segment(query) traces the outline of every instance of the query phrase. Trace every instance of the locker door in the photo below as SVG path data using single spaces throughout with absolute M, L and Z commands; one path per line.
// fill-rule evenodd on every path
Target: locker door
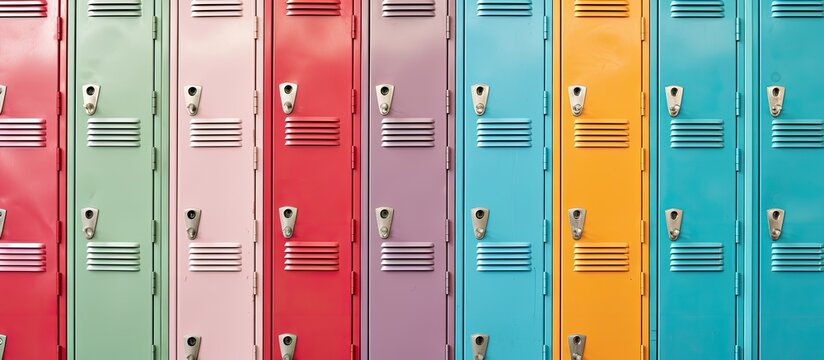
M 0 357 L 4 355 L 8 359 L 54 359 L 58 340 L 58 294 L 55 285 L 59 270 L 59 181 L 56 163 L 59 145 L 58 109 L 55 105 L 59 90 L 59 43 L 55 36 L 59 15 L 59 1 L 36 1 L 24 3 L 17 1 L 0 1 L 0 104 L 0 205 L 0 293 L 8 295 L 0 297 L 0 337 L 5 337 L 0 346 Z
M 277 215 L 273 237 L 274 247 L 274 339 L 280 343 L 274 347 L 275 357 L 281 357 L 293 347 L 295 360 L 333 359 L 349 358 L 351 352 L 353 304 L 351 286 L 353 276 L 353 145 L 353 89 L 357 80 L 353 79 L 353 2 L 349 0 L 276 0 L 275 5 L 274 38 L 274 135 L 273 139 L 274 163 L 273 205 Z
M 486 356 L 490 359 L 539 359 L 542 355 L 544 340 L 545 298 L 543 293 L 544 259 L 544 141 L 545 127 L 544 102 L 544 1 L 521 0 L 502 3 L 486 0 L 480 0 L 467 5 L 465 11 L 465 72 L 463 121 L 459 121 L 465 134 L 465 202 L 459 216 L 464 216 L 463 245 L 465 263 L 464 334 L 458 341 L 465 349 L 464 359 L 475 359 L 472 344 L 486 341 Z M 489 336 L 479 340 L 474 335 Z
M 70 111 L 75 111 L 75 202 L 74 263 L 74 358 L 86 360 L 118 358 L 123 360 L 146 359 L 152 356 L 153 314 L 153 284 L 155 280 L 153 269 L 153 182 L 155 143 L 153 137 L 156 120 L 153 111 L 154 44 L 152 26 L 154 3 L 150 0 L 111 3 L 99 0 L 77 1 L 75 81 L 76 100 Z
M 660 224 L 658 233 L 659 309 L 658 319 L 659 357 L 663 359 L 733 359 L 736 342 L 736 296 L 735 292 L 736 260 L 736 125 L 736 2 L 731 0 L 709 2 L 700 1 L 660 1 L 659 64 L 658 104 L 659 154 L 659 201 L 656 213 Z
M 641 356 L 643 314 L 642 310 L 643 268 L 643 175 L 642 164 L 643 126 L 642 118 L 643 92 L 642 0 L 603 1 L 562 0 L 561 31 L 561 88 L 557 90 L 561 95 L 561 212 L 557 218 L 561 228 L 561 332 L 559 338 L 562 358 L 569 358 L 571 348 L 583 347 L 583 358 L 590 360 L 636 358 Z
M 212 359 L 231 359 L 248 352 L 255 345 L 255 313 L 253 288 L 255 271 L 255 112 L 254 107 L 256 55 L 254 34 L 255 0 L 212 2 L 178 1 L 178 80 L 173 93 L 177 100 L 177 204 L 172 216 L 176 222 L 177 290 L 177 331 L 171 340 L 179 359 L 183 359 L 199 345 L 199 356 Z M 215 48 L 214 43 L 219 39 L 222 45 Z
M 819 46 L 799 46 L 803 44 L 820 44 L 824 39 L 824 9 L 811 3 L 805 6 L 798 2 L 782 2 L 762 0 L 760 20 L 760 86 L 756 90 L 759 97 L 760 155 L 760 207 L 755 220 L 759 221 L 760 275 L 760 355 L 762 359 L 787 358 L 823 358 L 824 351 L 819 342 L 824 335 L 820 320 L 824 317 L 824 245 L 819 233 L 824 218 L 822 179 L 824 172 L 820 164 L 824 163 L 824 119 L 816 89 L 824 80 L 820 65 L 824 50 Z

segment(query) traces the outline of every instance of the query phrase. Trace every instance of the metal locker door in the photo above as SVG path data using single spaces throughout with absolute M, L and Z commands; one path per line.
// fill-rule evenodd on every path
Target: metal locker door
M 190 358 L 231 359 L 248 352 L 255 347 L 256 253 L 256 121 L 256 2 L 252 0 L 229 1 L 177 1 L 177 44 L 177 80 L 171 91 L 176 101 L 176 177 L 172 178 L 172 190 L 178 200 L 171 211 L 176 242 L 173 253 L 176 259 L 176 301 L 171 303 L 176 315 L 170 340 L 176 359 Z M 220 39 L 221 46 L 214 47 L 215 39 Z
M 464 255 L 464 315 L 463 334 L 457 338 L 458 346 L 463 348 L 463 359 L 476 359 L 478 354 L 490 359 L 540 359 L 549 340 L 545 338 L 545 317 L 549 302 L 545 302 L 544 284 L 546 273 L 544 232 L 546 228 L 544 180 L 546 156 L 544 95 L 545 44 L 544 27 L 545 5 L 543 1 L 518 0 L 501 3 L 487 0 L 467 3 L 464 11 L 465 27 L 465 82 L 461 90 L 465 103 L 457 123 L 462 124 L 464 136 L 464 202 L 457 215 L 465 219 L 459 245 Z M 521 34 L 514 38 L 510 34 Z
M 644 152 L 645 141 L 644 116 L 644 11 L 646 6 L 642 0 L 595 1 L 581 0 L 562 0 L 561 5 L 561 43 L 559 101 L 561 109 L 560 210 L 556 218 L 560 225 L 560 333 L 556 335 L 562 358 L 579 355 L 588 360 L 641 358 L 643 351 L 646 307 L 643 300 L 646 256 L 644 247 L 645 191 Z
M 65 330 L 59 328 L 61 312 L 58 306 L 60 291 L 54 284 L 60 280 L 63 251 L 59 226 L 61 198 L 65 193 L 61 188 L 60 171 L 55 163 L 61 155 L 62 132 L 59 118 L 60 104 L 55 105 L 61 90 L 60 39 L 54 34 L 60 25 L 60 1 L 0 1 L 0 125 L 0 239 L 0 293 L 7 295 L 0 297 L 0 359 L 55 359 L 60 336 Z
M 765 1 L 760 2 L 760 74 L 759 87 L 753 90 L 759 98 L 760 206 L 753 220 L 759 223 L 760 274 L 759 335 L 760 358 L 765 359 L 790 358 L 824 358 L 824 349 L 819 345 L 824 333 L 820 320 L 824 315 L 824 246 L 820 234 L 821 223 L 824 219 L 824 181 L 824 168 L 824 123 L 817 89 L 824 80 L 820 65 L 824 50 L 821 46 L 805 46 L 801 44 L 820 44 L 824 39 L 824 9 L 819 2 Z
M 125 360 L 142 360 L 153 356 L 153 326 L 156 322 L 153 301 L 157 277 L 153 270 L 155 231 L 160 232 L 153 215 L 156 142 L 154 138 L 155 127 L 159 117 L 154 114 L 154 2 L 150 0 L 133 0 L 122 2 L 90 0 L 76 2 L 74 91 L 76 95 L 70 111 L 74 112 L 75 126 L 73 130 L 75 179 L 74 207 L 69 211 L 75 219 L 70 241 L 74 253 L 73 284 L 74 301 L 72 323 L 74 342 L 70 359 L 89 360 L 117 358 Z
M 662 359 L 729 359 L 734 357 L 736 342 L 736 330 L 737 218 L 737 132 L 736 85 L 737 81 L 736 0 L 711 1 L 659 1 L 659 37 L 658 41 L 659 81 L 655 89 L 658 102 L 659 201 L 655 213 L 658 220 L 658 356 Z

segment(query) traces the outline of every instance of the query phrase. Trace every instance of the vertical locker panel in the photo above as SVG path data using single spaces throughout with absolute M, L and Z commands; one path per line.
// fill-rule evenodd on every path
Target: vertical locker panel
M 113 358 L 142 360 L 153 356 L 153 285 L 157 280 L 153 271 L 153 231 L 155 227 L 153 216 L 154 129 L 156 123 L 153 107 L 154 44 L 153 31 L 154 4 L 152 0 L 133 0 L 118 2 L 94 0 L 76 2 L 75 44 L 75 82 L 76 100 L 70 110 L 75 112 L 76 125 L 73 131 L 75 146 L 75 205 L 73 211 L 76 218 L 73 237 L 74 261 L 73 355 L 75 359 L 91 360 Z
M 643 92 L 642 0 L 591 1 L 587 0 L 562 0 L 561 28 L 561 120 L 561 210 L 557 218 L 561 225 L 561 304 L 559 344 L 563 358 L 569 358 L 572 348 L 581 348 L 585 359 L 640 358 L 642 350 L 643 234 L 642 227 L 643 172 L 642 167 L 643 126 L 642 120 Z M 575 99 L 581 99 L 579 108 L 574 109 Z M 576 117 L 573 112 L 579 109 L 581 113 Z
M 821 224 L 824 219 L 824 191 L 822 185 L 824 154 L 824 123 L 817 89 L 824 80 L 820 66 L 824 48 L 801 44 L 821 44 L 824 31 L 824 8 L 821 1 L 762 1 L 760 14 L 760 79 L 757 93 L 759 98 L 760 156 L 760 208 L 755 217 L 759 223 L 760 273 L 760 355 L 762 359 L 793 358 L 823 358 L 824 351 L 819 342 L 824 335 L 820 320 L 824 317 L 824 244 L 820 235 Z
M 462 241 L 465 261 L 464 309 L 465 313 L 464 334 L 457 340 L 465 349 L 464 359 L 476 359 L 472 344 L 487 341 L 486 356 L 492 359 L 541 359 L 544 344 L 545 298 L 543 293 L 544 269 L 544 141 L 545 128 L 544 101 L 544 1 L 522 0 L 502 3 L 488 0 L 467 3 L 465 10 L 465 72 L 463 121 L 465 160 L 464 186 L 466 200 L 459 215 L 465 218 Z M 480 340 L 473 336 L 479 334 L 489 336 Z
M 32 1 L 26 2 L 2 0 L 0 4 L 0 114 L 0 216 L 0 293 L 6 294 L 0 298 L 0 340 L 0 356 L 9 359 L 55 359 L 58 342 L 58 290 L 56 286 L 59 269 L 59 178 L 56 164 L 59 154 L 58 94 L 59 90 L 59 43 L 54 33 L 58 27 L 59 1 Z
M 273 234 L 274 250 L 273 266 L 274 296 L 273 310 L 274 324 L 274 357 L 283 357 L 292 346 L 295 360 L 330 359 L 348 358 L 351 352 L 353 303 L 351 286 L 353 275 L 353 238 L 351 232 L 353 215 L 353 87 L 353 2 L 349 0 L 276 0 L 274 6 L 274 110 L 273 160 L 274 164 L 273 205 L 276 215 Z
M 177 330 L 170 340 L 177 350 L 176 358 L 183 359 L 199 346 L 198 354 L 204 358 L 229 359 L 248 352 L 255 344 L 255 313 L 253 289 L 255 278 L 255 109 L 256 54 L 254 32 L 256 5 L 254 0 L 178 1 L 178 80 L 173 93 L 177 100 L 177 204 L 171 215 L 176 222 L 177 292 Z
M 659 304 L 658 310 L 659 358 L 664 359 L 728 359 L 733 357 L 736 337 L 736 128 L 736 4 L 735 0 L 693 1 L 659 1 L 659 82 L 657 86 L 659 143 L 659 204 L 655 213 L 659 220 L 658 244 Z

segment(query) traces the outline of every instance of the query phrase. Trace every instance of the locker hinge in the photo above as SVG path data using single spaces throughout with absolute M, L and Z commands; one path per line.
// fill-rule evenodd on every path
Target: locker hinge
M 735 153 L 735 171 L 738 172 L 740 171 L 741 155 L 741 153 L 740 148 L 736 148 Z
M 253 282 L 252 287 L 252 292 L 253 296 L 256 296 L 258 293 L 258 273 L 256 272 L 253 273 L 252 282 Z
M 742 349 L 740 345 L 735 345 L 734 347 L 734 351 L 735 359 L 738 360 L 742 359 L 742 355 L 743 355 Z
M 57 148 L 56 151 L 56 166 L 57 172 L 61 172 L 62 170 L 62 150 L 59 148 Z
M 547 272 L 543 272 L 542 277 L 542 293 L 543 295 L 547 295 L 548 279 L 548 274 Z
M 58 220 L 57 223 L 57 228 L 58 232 L 56 235 L 56 243 L 59 244 L 62 242 L 63 226 L 63 222 Z
M 642 91 L 640 95 L 640 114 L 641 116 L 645 116 L 646 106 L 646 97 L 645 92 Z
M 152 111 L 152 115 L 156 115 L 157 113 L 157 93 L 156 91 L 152 91 L 152 98 L 151 103 Z
M 151 359 L 156 359 L 156 355 L 157 349 L 155 345 L 153 343 L 151 346 Z
M 253 355 L 253 359 L 257 360 L 257 355 L 258 349 L 257 345 L 253 345 L 252 348 Z
M 645 17 L 641 17 L 640 19 L 641 23 L 640 25 L 641 29 L 640 38 L 642 42 L 646 40 L 646 19 Z
M 543 359 L 546 360 L 550 360 L 551 354 L 550 348 L 549 345 L 544 344 L 543 346 L 542 344 L 542 351 Z
M 451 151 L 450 147 L 447 146 L 445 149 L 445 166 L 446 170 L 450 170 L 451 168 Z
M 450 221 L 449 219 L 445 219 L 445 242 L 448 243 L 449 243 L 450 233 Z
M 736 25 L 735 32 L 735 39 L 736 41 L 740 41 L 741 27 L 741 22 L 739 17 L 736 17 L 735 21 Z
M 258 39 L 259 35 L 259 17 L 257 16 L 255 16 L 253 20 L 253 37 L 254 39 Z
M 153 244 L 156 243 L 157 237 L 157 232 L 158 234 L 157 227 L 157 221 L 155 220 L 151 220 L 151 225 L 150 223 L 151 229 L 151 240 Z
M 547 116 L 548 110 L 549 103 L 548 105 L 549 96 L 548 91 L 544 91 L 543 94 L 543 114 Z
M 152 148 L 151 155 L 151 168 L 154 172 L 157 168 L 157 148 Z
M 543 39 L 546 40 L 548 39 L 549 31 L 549 17 L 547 16 L 545 16 L 543 20 Z
M 451 37 L 451 18 L 450 16 L 446 16 L 446 39 L 450 39 Z
M 742 231 L 742 226 L 741 228 L 742 223 L 740 220 L 736 220 L 735 225 L 735 243 L 738 244 L 740 243 L 740 238 Z
M 158 25 L 158 19 L 157 17 L 153 17 L 152 20 L 152 39 L 156 40 L 157 39 Z
M 646 274 L 643 272 L 641 272 L 640 275 L 640 280 L 641 278 L 640 285 L 640 294 L 641 296 L 645 296 Z
M 450 294 L 450 290 L 449 292 L 450 286 L 450 274 L 451 273 L 447 272 L 445 274 L 445 294 L 448 295 Z
M 451 95 L 449 90 L 447 89 L 445 93 L 446 103 L 446 114 L 450 114 L 451 110 L 450 106 L 451 104 Z
M 740 92 L 736 92 L 735 97 L 735 115 L 738 116 L 740 115 L 741 103 L 741 96 Z
M 641 233 L 640 243 L 643 244 L 645 243 L 646 233 L 646 221 L 642 219 L 640 222 L 640 235 Z
M 646 358 L 646 349 L 645 345 L 641 345 L 640 352 L 640 358 L 641 360 L 645 360 Z
M 62 108 L 62 93 L 58 91 L 57 94 L 56 114 L 59 116 L 60 114 L 61 116 Z
M 548 219 L 543 219 L 543 223 L 542 236 L 543 243 L 546 243 L 547 241 L 549 231 L 549 227 L 550 228 Z
M 357 19 L 356 15 L 352 15 L 351 22 L 351 38 L 354 39 L 356 38 L 357 32 Z
M 350 109 L 352 114 L 356 113 L 357 96 L 356 91 L 357 90 L 353 89 L 351 91 L 351 96 Z
M 257 243 L 258 233 L 258 223 L 256 219 L 253 219 L 253 226 L 252 231 L 253 243 Z
M 258 170 L 258 147 L 254 147 L 253 150 L 253 170 Z
M 356 355 L 357 351 L 356 352 L 356 347 L 354 344 L 350 344 L 350 360 L 354 360 L 356 359 Z
M 56 38 L 58 41 L 62 40 L 62 25 L 63 21 L 62 17 L 57 17 L 56 22 L 57 29 L 56 30 Z
M 351 149 L 350 161 L 351 169 L 356 169 L 357 159 L 357 150 L 356 146 L 352 146 Z
M 738 272 L 735 273 L 735 277 L 734 292 L 735 296 L 739 296 L 741 294 L 740 293 L 741 274 Z
M 355 241 L 356 243 L 357 226 L 356 219 L 351 219 L 350 224 L 350 242 L 354 243 Z
M 350 271 L 350 293 L 351 295 L 355 295 L 356 293 L 356 274 L 353 270 L 351 273 Z
M 255 116 L 258 112 L 258 93 L 255 89 L 255 91 L 253 91 L 253 114 L 255 114 Z
M 58 352 L 58 359 L 63 359 L 63 347 L 59 345 L 57 346 Z
M 544 171 L 546 171 L 548 169 L 548 165 L 549 151 L 547 147 L 544 147 L 543 150 L 543 157 L 542 166 Z
M 151 293 L 152 295 L 156 295 L 157 285 L 157 276 L 156 272 L 152 272 L 151 277 Z
M 450 359 L 450 348 L 449 344 L 446 344 L 445 347 L 445 359 L 448 360 Z
M 58 273 L 56 274 L 57 288 L 57 295 L 58 297 L 62 295 L 62 273 Z
M 645 148 L 641 148 L 640 151 L 640 169 L 642 172 L 646 171 L 646 150 Z

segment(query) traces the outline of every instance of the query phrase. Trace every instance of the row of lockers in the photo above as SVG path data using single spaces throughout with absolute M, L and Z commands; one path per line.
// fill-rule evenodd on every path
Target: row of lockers
M 386 0 L 382 1 L 302 0 L 86 1 L 0 0 L 0 294 L 0 323 L 0 360 L 96 359 L 473 359 L 769 359 L 824 357 L 816 342 L 824 330 L 815 320 L 824 316 L 824 245 L 814 231 L 824 217 L 824 114 L 817 110 L 815 88 L 824 75 L 817 67 L 824 25 L 822 1 L 758 1 L 756 6 L 730 0 L 564 0 L 546 3 L 527 0 Z

